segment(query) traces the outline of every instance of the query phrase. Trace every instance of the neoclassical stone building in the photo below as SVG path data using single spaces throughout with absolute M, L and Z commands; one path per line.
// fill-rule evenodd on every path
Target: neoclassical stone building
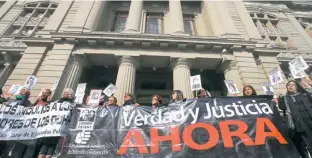
M 75 89 L 78 83 L 87 83 L 87 93 L 92 89 L 103 89 L 110 83 L 115 84 L 118 89 L 115 95 L 120 103 L 124 93 L 133 93 L 139 103 L 148 104 L 152 94 L 159 94 L 167 98 L 175 88 L 181 90 L 188 99 L 193 97 L 190 87 L 189 77 L 200 73 L 203 86 L 216 95 L 225 95 L 226 91 L 222 80 L 233 80 L 241 87 L 246 84 L 254 85 L 259 94 L 263 93 L 261 82 L 268 82 L 268 73 L 272 68 L 279 67 L 284 71 L 285 82 L 289 75 L 288 68 L 288 61 L 301 54 L 308 63 L 312 62 L 311 52 L 312 48 L 311 23 L 311 6 L 310 2 L 303 3 L 291 2 L 277 4 L 236 1 L 182 1 L 178 0 L 158 1 L 144 1 L 140 0 L 124 1 L 106 1 L 90 0 L 86 1 L 72 0 L 61 1 L 56 0 L 44 1 L 10 0 L 1 3 L 0 14 L 0 48 L 1 52 L 0 61 L 1 65 L 0 84 L 5 91 L 13 84 L 23 83 L 29 75 L 36 75 L 39 80 L 32 92 L 32 101 L 36 98 L 42 88 L 51 88 L 55 80 L 61 79 L 53 97 L 58 98 L 62 90 L 67 87 Z M 276 91 L 283 91 L 286 83 L 274 87 Z

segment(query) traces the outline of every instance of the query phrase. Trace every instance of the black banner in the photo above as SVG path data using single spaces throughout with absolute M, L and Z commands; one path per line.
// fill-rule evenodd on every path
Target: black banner
M 113 157 L 140 158 L 169 158 L 173 157 L 182 158 L 196 157 L 197 158 L 253 158 L 257 157 L 262 158 L 295 158 L 300 157 L 295 148 L 287 136 L 288 129 L 282 121 L 276 108 L 271 102 L 272 97 L 264 96 L 258 96 L 254 97 L 230 97 L 210 98 L 200 99 L 174 103 L 154 109 L 148 106 L 130 106 L 120 107 L 80 108 L 75 112 L 71 120 L 78 120 L 72 121 L 69 132 L 62 150 L 62 158 L 92 158 Z

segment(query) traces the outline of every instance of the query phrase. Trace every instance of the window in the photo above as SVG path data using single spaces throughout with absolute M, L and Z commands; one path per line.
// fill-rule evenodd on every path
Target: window
M 286 32 L 280 27 L 279 23 L 278 18 L 272 15 L 270 15 L 262 13 L 250 13 L 254 23 L 262 37 L 265 41 L 271 42 L 271 44 L 275 43 L 276 44 L 280 44 L 286 47 L 290 47 L 291 43 Z
M 153 14 L 147 13 L 149 14 L 146 14 L 145 32 L 145 33 L 150 34 L 162 34 L 163 32 L 163 15 L 159 14 Z
M 57 4 L 52 3 L 48 2 L 38 2 L 34 3 L 29 3 L 25 5 L 24 9 L 21 14 L 17 17 L 11 26 L 5 31 L 4 35 L 12 36 L 33 36 L 35 32 L 36 32 L 43 29 L 47 23 L 49 19 L 49 18 L 54 12 L 57 7 Z
M 128 15 L 127 13 L 116 13 L 115 18 L 115 23 L 112 31 L 115 32 L 120 32 L 124 31 Z
M 196 35 L 195 30 L 194 20 L 194 16 L 190 15 L 185 15 L 183 16 L 184 28 L 184 32 L 190 35 Z

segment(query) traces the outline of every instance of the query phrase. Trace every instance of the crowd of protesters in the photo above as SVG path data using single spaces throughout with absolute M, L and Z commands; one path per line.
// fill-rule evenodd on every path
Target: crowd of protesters
M 308 85 L 304 84 L 299 80 L 291 80 L 286 85 L 287 92 L 283 95 L 277 94 L 276 93 L 272 100 L 283 113 L 284 118 L 291 115 L 291 122 L 288 122 L 292 140 L 296 147 L 302 158 L 308 158 L 310 153 L 312 153 L 312 94 L 311 92 L 312 80 L 307 81 Z M 49 137 L 26 142 L 20 141 L 12 142 L 0 141 L 0 154 L 2 157 L 23 158 L 29 158 L 33 157 L 44 158 L 51 158 L 60 139 L 59 137 Z M 19 96 L 18 94 L 12 99 L 7 99 L 3 96 L 2 89 L 0 92 L 0 104 L 4 103 L 8 104 L 14 101 L 23 106 L 46 106 L 52 101 L 51 98 L 52 91 L 48 89 L 43 90 L 41 96 L 32 104 L 29 100 L 30 92 L 26 87 L 20 90 Z M 167 103 L 165 103 L 161 96 L 156 94 L 152 96 L 151 101 L 152 109 L 156 111 L 160 106 L 165 106 L 172 103 L 184 102 L 187 100 L 183 97 L 183 93 L 179 90 L 174 90 L 171 95 L 171 100 Z M 97 106 L 103 106 L 115 112 L 119 107 L 117 104 L 117 99 L 113 96 L 107 97 L 103 94 Z M 67 102 L 74 104 L 75 92 L 71 89 L 65 89 L 62 94 L 60 99 L 55 101 L 60 103 Z M 132 94 L 126 93 L 124 96 L 124 102 L 122 106 L 134 105 L 139 106 L 141 105 L 136 102 Z M 244 97 L 256 96 L 257 94 L 256 90 L 250 85 L 245 85 L 242 92 Z M 206 90 L 202 89 L 195 93 L 196 98 L 214 97 Z M 86 104 L 88 104 L 89 97 L 87 97 Z

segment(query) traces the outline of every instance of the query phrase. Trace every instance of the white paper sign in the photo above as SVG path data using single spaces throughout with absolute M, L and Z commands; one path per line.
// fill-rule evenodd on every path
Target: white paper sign
M 108 85 L 103 92 L 105 95 L 109 97 L 113 94 L 114 94 L 117 89 L 114 85 L 114 83 L 113 85 L 112 83 Z
M 262 87 L 264 91 L 265 94 L 268 95 L 274 95 L 274 90 L 271 84 L 272 83 L 264 82 L 266 83 L 262 83 Z
M 58 79 L 55 81 L 54 82 L 52 86 L 51 91 L 57 90 L 55 89 L 57 88 L 59 81 L 59 79 Z
M 36 76 L 30 75 L 32 76 L 29 76 L 25 82 L 24 87 L 26 87 L 30 90 L 32 90 L 32 89 L 35 85 L 37 83 L 38 79 Z
M 85 94 L 85 91 L 87 83 L 79 83 L 77 87 L 76 94 L 75 92 L 75 97 L 82 96 L 86 95 Z
M 199 75 L 194 75 L 196 76 L 191 76 L 190 79 L 191 89 L 192 91 L 201 90 L 202 89 L 201 80 L 201 76 Z
M 289 65 L 292 69 L 293 68 L 294 73 L 297 74 L 300 72 L 305 70 L 309 68 L 308 64 L 306 63 L 302 57 L 303 56 L 298 56 L 300 57 L 297 57 L 291 61 L 290 60 Z
M 279 68 L 275 68 L 270 71 L 269 72 L 269 76 L 271 84 L 272 85 L 276 85 L 282 82 L 283 80 L 281 72 Z
M 87 104 L 89 105 L 94 104 L 99 104 L 99 103 L 101 96 L 102 90 L 91 90 L 89 99 Z
M 238 88 L 237 87 L 237 86 L 233 80 L 224 80 L 224 84 L 225 83 L 229 93 L 232 94 L 236 94 L 240 93 Z
M 305 72 L 303 71 L 299 71 L 299 72 L 294 69 L 294 68 L 289 66 L 289 69 L 294 79 L 298 79 L 306 77 L 305 76 Z
M 80 112 L 79 118 L 77 124 L 76 129 L 87 130 L 91 130 L 93 129 L 96 116 L 96 112 L 97 108 L 79 108 Z
M 19 93 L 19 92 L 23 86 L 19 84 L 13 84 L 8 91 L 8 94 L 13 95 L 18 95 Z

